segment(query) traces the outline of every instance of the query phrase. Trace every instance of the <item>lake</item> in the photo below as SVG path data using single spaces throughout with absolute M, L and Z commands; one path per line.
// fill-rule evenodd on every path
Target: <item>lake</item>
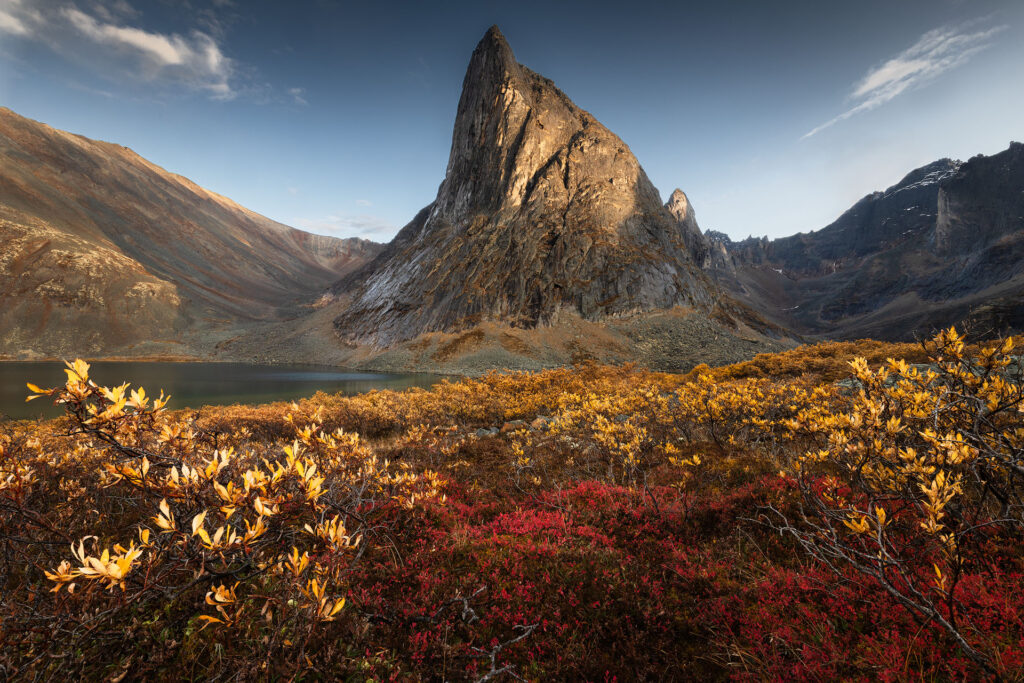
M 133 388 L 144 387 L 149 395 L 158 396 L 161 389 L 172 397 L 167 409 L 175 409 L 208 405 L 252 404 L 294 399 L 309 396 L 319 391 L 351 395 L 378 389 L 400 390 L 415 387 L 428 388 L 444 379 L 436 375 L 420 374 L 386 374 L 355 372 L 329 366 L 303 365 L 258 365 L 241 363 L 155 362 L 97 362 L 91 363 L 90 378 L 100 385 L 111 386 L 130 381 Z M 44 388 L 65 384 L 66 376 L 61 362 L 0 362 L 0 419 L 7 417 L 16 419 L 59 416 L 63 411 L 42 398 L 26 403 L 27 381 Z

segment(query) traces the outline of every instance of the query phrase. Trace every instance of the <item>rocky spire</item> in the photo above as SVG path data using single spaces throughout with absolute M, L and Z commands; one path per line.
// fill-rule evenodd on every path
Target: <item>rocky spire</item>
M 440 189 L 436 205 L 439 213 L 455 210 L 469 201 L 487 198 L 497 200 L 501 190 L 501 175 L 493 173 L 493 169 L 506 167 L 507 139 L 520 127 L 527 108 L 517 95 L 523 90 L 517 86 L 521 74 L 511 49 L 497 26 L 492 26 L 475 48 L 465 75 L 453 132 L 451 149 L 445 180 Z
M 669 211 L 678 221 L 683 222 L 689 220 L 695 221 L 695 217 L 687 195 L 680 189 L 676 187 L 665 206 Z
M 661 203 L 660 197 L 626 144 L 565 96 L 553 83 L 517 63 L 501 32 L 493 26 L 478 44 L 468 66 L 457 113 L 447 171 L 435 201 L 406 226 L 373 265 L 338 287 L 350 290 L 353 303 L 335 322 L 340 334 L 384 346 L 425 332 L 462 329 L 487 319 L 528 327 L 548 320 L 559 310 L 569 310 L 590 319 L 682 304 L 704 307 L 715 298 L 712 287 L 690 258 L 685 228 Z
M 676 188 L 665 205 L 667 210 L 679 223 L 687 248 L 694 262 L 704 268 L 710 267 L 711 243 L 708 237 L 703 234 L 698 225 L 693 208 L 687 196 L 681 189 Z
M 509 77 L 518 72 L 519 66 L 507 41 L 497 25 L 492 25 L 477 45 L 470 60 L 464 80 L 462 101 L 466 100 L 467 92 L 472 91 L 472 86 L 479 86 L 488 84 L 499 85 L 505 82 Z

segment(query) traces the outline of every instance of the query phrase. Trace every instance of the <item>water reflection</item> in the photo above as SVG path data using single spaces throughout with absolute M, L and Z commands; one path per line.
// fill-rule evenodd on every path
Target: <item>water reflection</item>
M 90 375 L 97 383 L 109 386 L 129 382 L 135 387 L 143 386 L 150 395 L 157 395 L 161 389 L 172 396 L 169 409 L 242 403 L 260 403 L 299 398 L 321 391 L 351 395 L 377 389 L 401 390 L 413 387 L 429 388 L 443 378 L 426 374 L 382 374 L 346 371 L 335 367 L 310 365 L 282 365 L 266 366 L 236 363 L 106 362 L 91 363 Z M 54 362 L 2 362 L 0 366 L 0 415 L 16 419 L 57 416 L 62 412 L 41 398 L 26 404 L 26 381 L 46 388 L 64 383 L 63 363 Z

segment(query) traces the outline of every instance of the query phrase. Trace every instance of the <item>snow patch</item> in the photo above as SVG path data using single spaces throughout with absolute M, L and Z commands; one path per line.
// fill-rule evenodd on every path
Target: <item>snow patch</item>
M 954 176 L 959 170 L 959 164 L 953 164 L 946 168 L 933 171 L 927 174 L 915 183 L 889 190 L 883 196 L 887 198 L 904 191 L 908 190 L 921 188 L 937 184 L 945 180 Z

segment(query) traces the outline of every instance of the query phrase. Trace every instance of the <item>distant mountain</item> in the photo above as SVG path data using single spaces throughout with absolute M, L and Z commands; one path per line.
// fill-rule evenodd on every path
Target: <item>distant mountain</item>
M 377 255 L 379 245 L 360 240 L 343 240 L 306 233 L 272 221 L 158 167 L 124 147 L 60 131 L 0 108 L 0 353 L 15 356 L 129 353 L 203 354 L 234 325 L 294 317 L 332 282 Z
M 1013 142 L 1007 150 L 992 156 L 977 156 L 966 162 L 943 159 L 915 170 L 889 189 L 866 196 L 831 224 L 819 231 L 772 240 L 753 238 L 735 243 L 719 233 L 709 233 L 712 256 L 706 268 L 720 283 L 771 321 L 796 333 L 841 338 L 911 339 L 950 324 L 968 324 L 980 335 L 1024 330 L 1024 144 Z
M 492 27 L 478 44 L 468 66 L 457 111 L 447 172 L 435 200 L 418 214 L 374 261 L 341 282 L 335 291 L 351 295 L 351 301 L 335 323 L 339 333 L 354 341 L 386 346 L 432 332 L 457 331 L 490 321 L 529 329 L 567 312 L 590 321 L 683 305 L 707 313 L 722 302 L 720 293 L 694 260 L 695 241 L 704 239 L 685 216 L 666 207 L 627 145 L 542 76 L 517 63 L 511 49 L 497 27 Z

